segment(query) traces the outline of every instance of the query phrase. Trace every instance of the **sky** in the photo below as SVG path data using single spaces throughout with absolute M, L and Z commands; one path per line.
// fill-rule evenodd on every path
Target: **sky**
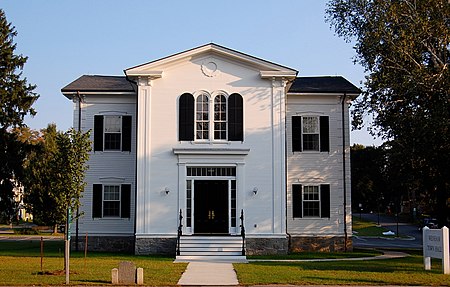
M 66 130 L 72 126 L 73 104 L 59 92 L 65 86 L 82 75 L 123 75 L 124 69 L 164 57 L 212 42 L 238 51 L 298 70 L 300 76 L 343 76 L 359 88 L 364 78 L 364 69 L 352 61 L 355 55 L 353 45 L 336 36 L 325 19 L 326 0 L 267 0 L 263 1 L 249 0 L 131 0 L 127 1 L 109 0 L 70 1 L 52 0 L 33 1 L 29 0 L 0 0 L 0 9 L 4 10 L 8 21 L 14 25 L 18 35 L 14 38 L 17 53 L 29 57 L 22 73 L 29 83 L 37 85 L 36 92 L 41 96 L 34 105 L 38 115 L 26 118 L 26 124 L 35 130 L 43 128 L 54 122 L 59 130 Z M 351 131 L 351 144 L 378 145 L 383 141 L 368 134 L 366 127 L 359 131 Z

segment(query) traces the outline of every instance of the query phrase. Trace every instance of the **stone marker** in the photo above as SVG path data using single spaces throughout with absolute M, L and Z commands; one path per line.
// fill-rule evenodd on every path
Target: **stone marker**
M 127 261 L 123 261 L 119 263 L 118 274 L 118 283 L 121 284 L 135 284 L 136 282 L 136 267 L 134 263 L 132 262 Z
M 144 275 L 143 268 L 137 268 L 137 279 L 136 283 L 139 285 L 143 285 L 144 283 Z
M 112 284 L 116 284 L 120 283 L 118 281 L 118 270 L 117 268 L 113 268 L 112 271 Z

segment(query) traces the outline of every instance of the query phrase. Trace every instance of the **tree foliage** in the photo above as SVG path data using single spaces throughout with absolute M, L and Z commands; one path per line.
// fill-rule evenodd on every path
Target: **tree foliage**
M 355 41 L 356 56 L 355 61 L 363 66 L 367 74 L 363 94 L 354 104 L 353 127 L 360 128 L 368 112 L 374 119 L 372 132 L 388 140 L 387 147 L 390 154 L 390 164 L 397 167 L 394 171 L 406 180 L 402 185 L 414 184 L 422 192 L 429 202 L 433 205 L 442 225 L 448 220 L 450 189 L 450 143 L 449 131 L 450 125 L 450 74 L 449 70 L 450 58 L 450 3 L 446 0 L 331 0 L 328 5 L 327 18 L 338 35 L 349 41 Z
M 35 111 L 32 107 L 33 103 L 37 100 L 38 95 L 34 93 L 35 86 L 28 84 L 26 78 L 22 77 L 22 69 L 27 60 L 24 56 L 15 54 L 16 45 L 13 41 L 17 33 L 11 23 L 8 24 L 4 11 L 0 9 L 0 164 L 0 220 L 6 221 L 10 221 L 14 213 L 14 209 L 13 188 L 17 186 L 21 179 L 23 162 L 27 153 L 32 147 L 25 141 L 21 141 L 17 138 L 18 134 L 14 132 L 15 128 L 24 126 L 23 122 L 25 115 L 34 115 Z
M 76 132 L 73 128 L 64 133 L 56 131 L 56 125 L 52 124 L 42 131 L 42 138 L 37 149 L 35 149 L 28 159 L 25 166 L 26 175 L 24 183 L 25 187 L 25 200 L 35 219 L 38 223 L 48 225 L 56 225 L 65 222 L 66 218 L 66 212 L 68 208 L 76 209 L 81 204 L 79 200 L 85 187 L 84 177 L 87 167 L 88 153 L 92 147 L 89 138 L 89 133 Z

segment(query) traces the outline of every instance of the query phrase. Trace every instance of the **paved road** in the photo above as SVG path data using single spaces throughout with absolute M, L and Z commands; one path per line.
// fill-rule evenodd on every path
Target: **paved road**
M 354 247 L 386 248 L 409 248 L 422 249 L 422 233 L 417 226 L 409 223 L 404 223 L 400 222 L 398 225 L 398 234 L 403 237 L 409 237 L 407 238 L 391 238 L 387 239 L 379 238 L 360 238 L 356 236 L 353 237 L 353 243 Z M 397 222 L 395 217 L 386 216 L 380 215 L 380 225 L 396 233 L 397 233 Z M 361 214 L 362 219 L 371 221 L 378 222 L 378 214 Z M 358 217 L 360 214 L 353 214 Z

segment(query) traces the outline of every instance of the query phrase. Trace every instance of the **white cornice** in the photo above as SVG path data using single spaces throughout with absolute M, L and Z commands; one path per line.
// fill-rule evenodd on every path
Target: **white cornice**
M 224 148 L 173 148 L 173 153 L 179 155 L 247 155 L 250 151 L 250 149 Z
M 260 71 L 260 74 L 261 78 L 278 78 L 293 79 L 296 77 L 297 73 L 296 71 L 283 70 L 281 71 L 275 71 L 271 70 L 267 71 L 263 70 L 265 71 Z

